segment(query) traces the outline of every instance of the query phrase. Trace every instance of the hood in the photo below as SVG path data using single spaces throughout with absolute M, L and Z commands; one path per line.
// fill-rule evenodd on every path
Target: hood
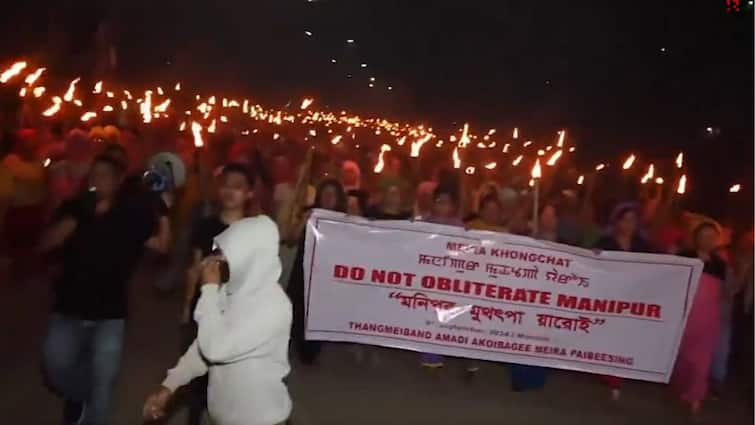
M 281 270 L 281 266 L 278 254 L 279 242 L 279 233 L 276 225 L 268 216 L 261 215 L 256 217 L 247 218 L 234 223 L 214 239 L 216 244 L 222 251 L 229 264 L 230 278 L 226 286 L 227 294 L 233 296 L 253 294 L 268 285 L 278 285 Z

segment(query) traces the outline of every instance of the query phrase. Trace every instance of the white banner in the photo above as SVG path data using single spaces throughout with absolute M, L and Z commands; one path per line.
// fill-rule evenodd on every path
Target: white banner
M 598 373 L 657 382 L 669 381 L 688 313 L 702 269 L 701 261 L 676 256 L 593 251 L 506 234 L 474 231 L 423 222 L 373 221 L 320 210 L 313 213 L 307 226 L 304 262 L 305 279 L 306 339 L 346 341 L 455 356 Z

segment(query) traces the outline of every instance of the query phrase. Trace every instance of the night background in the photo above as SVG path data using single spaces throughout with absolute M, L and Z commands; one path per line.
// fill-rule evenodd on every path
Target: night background
M 323 106 L 431 125 L 440 130 L 469 121 L 475 128 L 521 129 L 528 139 L 551 138 L 557 129 L 568 128 L 570 140 L 579 144 L 579 161 L 587 164 L 636 152 L 645 158 L 671 158 L 682 149 L 690 162 L 693 188 L 706 189 L 705 205 L 721 204 L 731 183 L 741 182 L 749 193 L 752 189 L 753 130 L 753 5 L 740 0 L 739 11 L 727 11 L 726 0 L 651 2 L 584 1 L 580 2 L 444 2 L 384 0 L 377 1 L 179 2 L 148 2 L 34 1 L 8 6 L 2 16 L 8 36 L 2 38 L 0 54 L 9 59 L 30 56 L 53 64 L 57 74 L 86 75 L 90 70 L 94 36 L 99 22 L 107 22 L 118 49 L 118 80 L 135 83 L 180 79 L 201 88 L 242 93 L 271 106 L 282 106 L 311 94 Z M 690 203 L 701 204 L 693 197 L 704 190 L 691 190 Z

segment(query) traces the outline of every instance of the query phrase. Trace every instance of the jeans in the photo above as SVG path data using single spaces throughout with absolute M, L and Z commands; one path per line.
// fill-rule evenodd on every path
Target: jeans
M 83 423 L 87 425 L 106 425 L 115 381 L 120 367 L 125 329 L 125 319 L 89 320 L 81 320 L 53 313 L 43 349 L 45 367 L 50 384 L 68 402 L 87 403 Z
M 722 386 L 727 376 L 729 359 L 731 346 L 732 328 L 732 306 L 731 301 L 727 300 L 721 304 L 721 326 L 719 340 L 714 353 L 710 371 L 712 380 L 717 386 Z

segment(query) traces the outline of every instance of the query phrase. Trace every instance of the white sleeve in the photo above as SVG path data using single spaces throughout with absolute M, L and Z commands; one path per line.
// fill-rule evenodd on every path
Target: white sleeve
M 196 339 L 191 345 L 183 356 L 179 360 L 176 366 L 168 371 L 167 376 L 163 382 L 162 385 L 173 392 L 179 387 L 185 385 L 193 379 L 207 373 L 208 369 L 207 365 L 200 355 Z
M 228 317 L 221 314 L 218 304 L 219 286 L 206 284 L 202 288 L 202 293 L 197 308 L 202 313 L 198 323 L 198 335 L 197 339 L 199 350 L 204 358 L 211 364 L 220 363 L 230 363 L 259 354 L 259 349 L 280 334 L 287 332 L 286 322 L 280 312 L 283 307 L 274 303 L 266 305 L 263 311 L 249 311 L 244 315 L 244 320 L 233 322 Z

